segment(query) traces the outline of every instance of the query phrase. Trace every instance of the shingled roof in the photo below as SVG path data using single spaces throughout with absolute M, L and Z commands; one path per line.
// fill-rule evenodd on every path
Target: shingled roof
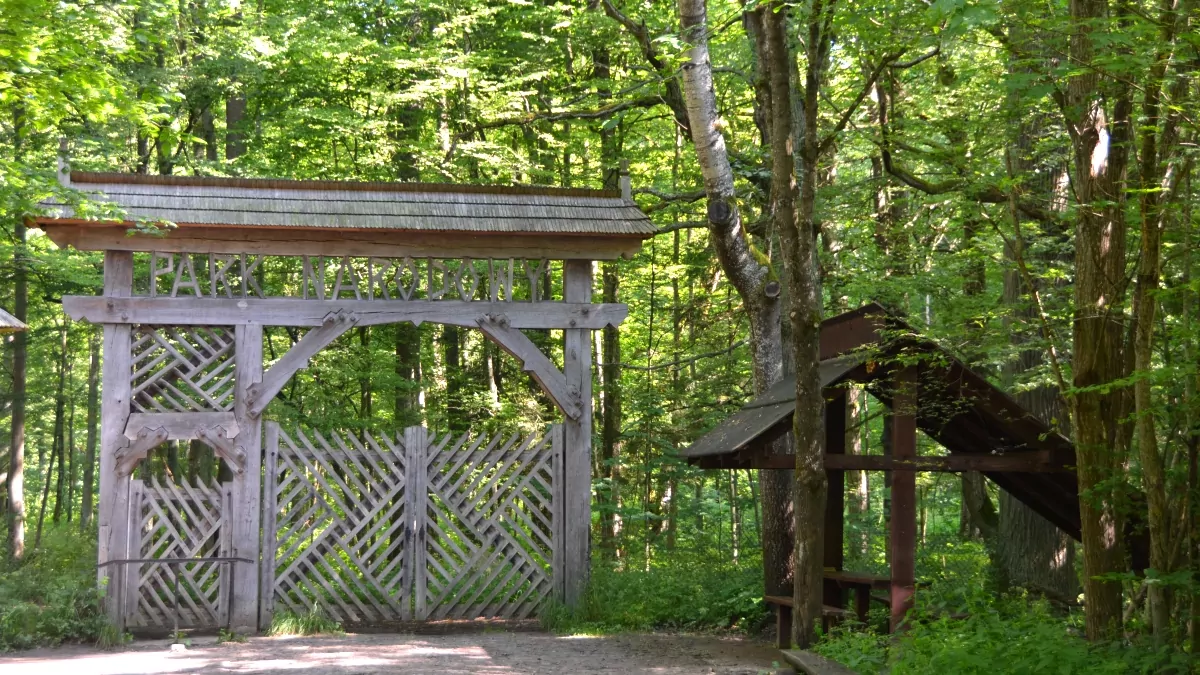
M 655 227 L 632 201 L 622 198 L 621 192 L 524 186 L 487 186 L 442 184 L 276 180 L 70 172 L 69 185 L 123 208 L 129 221 L 167 221 L 180 226 L 326 230 L 624 236 L 641 240 L 654 235 Z M 35 219 L 39 224 L 60 221 L 93 224 L 76 218 L 69 204 L 47 201 L 47 213 Z

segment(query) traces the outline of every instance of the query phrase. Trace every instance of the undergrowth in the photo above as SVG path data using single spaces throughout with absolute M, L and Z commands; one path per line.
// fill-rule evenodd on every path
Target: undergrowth
M 101 608 L 102 593 L 96 586 L 96 554 L 95 535 L 90 533 L 80 534 L 73 528 L 68 527 L 46 532 L 39 549 L 28 548 L 23 562 L 0 561 L 0 651 L 55 645 L 67 642 L 97 642 L 106 644 L 117 641 L 120 636 L 109 630 Z
M 967 600 L 966 617 L 951 618 L 936 604 L 919 602 L 908 628 L 899 638 L 854 626 L 836 628 L 816 645 L 815 650 L 863 675 L 924 675 L 928 673 L 950 673 L 966 675 L 1180 675 L 1200 673 L 1200 665 L 1193 658 L 1170 647 L 1159 648 L 1139 642 L 1089 643 L 1069 618 L 1056 614 L 1047 603 L 1018 595 L 996 601 L 978 593 Z
M 739 565 L 681 554 L 657 560 L 647 569 L 643 563 L 632 562 L 625 566 L 615 566 L 602 560 L 593 560 L 590 583 L 582 606 L 573 610 L 554 603 L 543 608 L 540 617 L 544 629 L 557 633 L 601 633 L 660 629 L 713 630 L 719 629 L 752 630 L 761 626 L 767 617 L 763 601 L 761 563 L 756 559 L 743 560 Z
M 317 604 L 302 614 L 286 611 L 279 612 L 274 615 L 268 634 L 272 636 L 304 636 L 324 634 L 342 634 L 341 625 L 336 621 L 326 615 Z

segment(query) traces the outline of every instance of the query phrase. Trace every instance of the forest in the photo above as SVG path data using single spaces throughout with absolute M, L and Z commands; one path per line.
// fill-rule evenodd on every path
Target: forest
M 103 280 L 102 254 L 58 247 L 27 221 L 51 197 L 106 214 L 58 182 L 60 160 L 81 171 L 168 175 L 616 188 L 623 171 L 658 232 L 632 259 L 596 262 L 594 299 L 630 306 L 624 325 L 595 331 L 591 584 L 583 608 L 547 610 L 541 620 L 555 631 L 770 631 L 763 595 L 797 593 L 794 640 L 863 673 L 1190 673 L 1200 665 L 1200 187 L 1192 180 L 1200 129 L 1200 4 L 1192 0 L 748 0 L 254 0 L 0 0 L 0 305 L 30 327 L 5 338 L 0 367 L 0 450 L 6 555 L 0 566 L 0 650 L 96 639 L 106 633 L 95 584 L 97 463 L 102 331 L 63 313 L 63 295 L 97 295 Z M 877 302 L 978 372 L 1076 445 L 1082 542 L 1075 541 L 979 473 L 917 473 L 917 602 L 911 627 L 895 639 L 877 626 L 821 628 L 821 561 L 809 548 L 830 487 L 820 466 L 822 398 L 816 372 L 820 320 Z M 478 331 L 426 323 L 352 328 L 288 383 L 267 413 L 280 423 L 394 433 L 416 424 L 442 431 L 535 432 L 558 414 L 528 373 Z M 679 457 L 682 450 L 788 372 L 796 376 L 795 471 L 701 470 Z M 846 477 L 846 568 L 878 573 L 888 570 L 889 478 L 882 472 L 850 471 Z M 860 389 L 849 390 L 848 453 L 886 453 L 890 410 Z M 214 481 L 226 469 L 197 443 L 172 442 L 143 466 L 144 474 Z M 1149 568 L 1134 571 L 1120 533 L 1136 526 L 1149 538 Z M 300 338 L 292 328 L 270 328 L 264 355 L 276 359 Z M 561 363 L 561 339 L 529 333 Z M 918 454 L 943 456 L 945 449 L 922 435 Z M 286 270 L 266 267 L 266 284 Z

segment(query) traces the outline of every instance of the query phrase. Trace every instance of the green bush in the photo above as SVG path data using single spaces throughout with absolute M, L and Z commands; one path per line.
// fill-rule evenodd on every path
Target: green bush
M 698 630 L 713 629 L 752 629 L 761 626 L 767 614 L 763 602 L 762 569 L 759 560 L 746 560 L 736 566 L 726 562 L 716 562 L 697 556 L 678 555 L 656 561 L 648 568 L 635 562 L 620 568 L 599 560 L 593 561 L 590 585 L 582 607 L 574 612 L 557 605 L 544 607 L 541 616 L 543 626 L 554 632 L 601 632 L 647 630 L 665 628 Z
M 79 534 L 71 527 L 45 533 L 42 547 L 28 550 L 24 561 L 17 565 L 8 561 L 0 562 L 0 651 L 55 645 L 66 642 L 95 642 L 107 623 L 101 609 L 102 592 L 96 586 L 96 550 L 94 535 Z
M 342 634 L 342 629 L 339 623 L 325 614 L 318 605 L 314 604 L 312 608 L 301 614 L 297 614 L 290 611 L 279 612 L 274 615 L 268 633 L 272 636 L 304 636 L 324 634 Z
M 1182 675 L 1196 672 L 1197 663 L 1185 654 L 1172 649 L 1127 642 L 1100 644 L 1088 643 L 1070 621 L 1054 614 L 1046 603 L 1018 596 L 997 602 L 988 602 L 983 596 L 963 592 L 959 597 L 970 598 L 967 618 L 949 618 L 937 604 L 921 603 L 908 630 L 894 642 L 887 635 L 838 629 L 818 643 L 816 651 L 863 674 L 922 675 L 929 673 L 950 673 L 966 675 Z

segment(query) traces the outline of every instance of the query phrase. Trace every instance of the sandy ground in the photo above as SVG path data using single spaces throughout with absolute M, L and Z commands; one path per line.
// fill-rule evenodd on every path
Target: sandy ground
M 755 675 L 772 672 L 779 653 L 765 643 L 735 638 L 654 634 L 633 634 L 604 637 L 567 637 L 536 633 L 487 632 L 457 635 L 347 635 L 339 637 L 253 638 L 244 643 L 215 644 L 213 638 L 198 638 L 184 651 L 172 651 L 167 641 L 140 641 L 117 652 L 102 652 L 92 648 L 67 647 L 0 655 L 0 672 L 4 675 L 131 675 L 167 673 L 238 673 L 308 675 L 370 675 L 390 673 L 442 675 L 477 674 L 491 675 L 610 674 L 690 674 Z

